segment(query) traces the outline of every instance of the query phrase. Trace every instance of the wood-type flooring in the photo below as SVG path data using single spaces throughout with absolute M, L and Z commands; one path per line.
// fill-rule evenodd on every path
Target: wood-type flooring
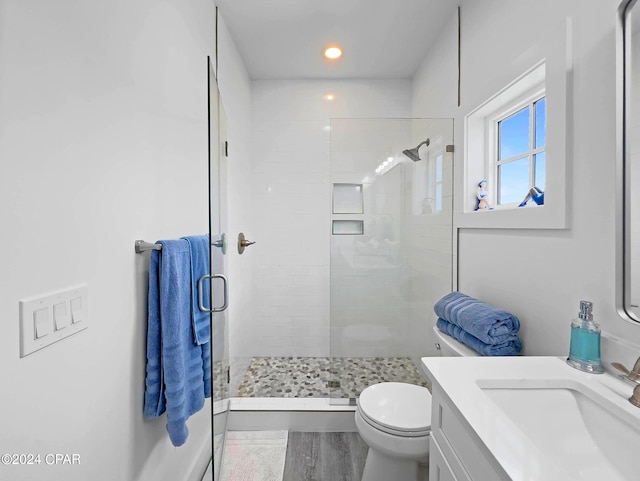
M 368 450 L 367 446 L 357 432 L 335 432 L 331 433 L 309 432 L 289 432 L 283 481 L 361 481 L 362 474 Z

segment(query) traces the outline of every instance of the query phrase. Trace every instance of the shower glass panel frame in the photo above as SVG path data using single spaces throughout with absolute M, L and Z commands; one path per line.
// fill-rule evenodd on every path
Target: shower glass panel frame
M 453 224 L 453 154 L 447 146 L 453 145 L 453 119 L 334 119 L 330 128 L 330 184 L 362 184 L 364 213 L 336 214 L 330 205 L 331 221 L 362 221 L 364 226 L 363 232 L 352 235 L 333 235 L 329 226 L 330 246 L 330 363 L 329 388 L 331 404 L 352 404 L 365 387 L 380 382 L 398 381 L 426 385 L 418 366 L 432 338 L 431 328 L 437 320 L 432 307 L 438 299 L 452 290 L 454 253 Z M 403 150 L 412 149 L 418 144 L 420 160 L 415 161 L 403 154 Z
M 209 134 L 209 235 L 211 240 L 210 251 L 210 272 L 214 275 L 227 275 L 227 228 L 228 224 L 227 213 L 227 168 L 225 151 L 226 131 L 226 116 L 219 92 L 213 64 L 208 56 L 208 112 Z M 229 389 L 227 372 L 229 368 L 228 318 L 226 309 L 210 313 L 211 332 L 212 386 L 211 420 L 212 436 L 212 481 L 217 481 L 219 478 L 229 406 Z M 220 278 L 211 279 L 211 308 L 218 308 L 226 303 L 225 288 Z

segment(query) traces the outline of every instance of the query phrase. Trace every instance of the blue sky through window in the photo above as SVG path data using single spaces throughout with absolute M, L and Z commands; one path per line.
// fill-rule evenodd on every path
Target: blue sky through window
M 499 168 L 500 187 L 499 200 L 499 204 L 520 203 L 530 189 L 529 180 L 529 160 L 527 156 L 523 158 L 512 162 L 502 164 Z
M 499 160 L 507 159 L 526 152 L 529 150 L 529 107 L 526 107 L 507 118 L 499 122 Z
M 546 159 L 544 151 L 533 154 L 532 149 L 544 149 L 546 141 L 546 102 L 544 97 L 498 122 L 498 161 L 508 160 L 498 166 L 498 204 L 507 204 L 520 203 L 534 185 L 544 192 L 545 187 Z M 530 125 L 530 117 L 533 117 L 534 125 Z

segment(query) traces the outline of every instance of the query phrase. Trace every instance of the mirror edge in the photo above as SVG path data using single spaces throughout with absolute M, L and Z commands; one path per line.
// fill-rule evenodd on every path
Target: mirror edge
M 627 48 L 630 35 L 627 26 L 627 16 L 630 9 L 636 4 L 637 0 L 623 0 L 617 9 L 616 30 L 616 170 L 616 192 L 615 211 L 616 215 L 615 256 L 616 267 L 615 304 L 616 310 L 621 318 L 636 325 L 640 322 L 640 316 L 631 310 L 628 304 L 630 284 L 630 270 L 624 262 L 629 258 L 629 230 L 627 226 L 628 212 L 626 206 L 628 198 L 628 179 L 626 154 L 629 150 L 628 145 L 628 137 L 626 133 L 626 114 L 629 101 L 626 94 L 628 72 L 626 68 L 629 52 Z

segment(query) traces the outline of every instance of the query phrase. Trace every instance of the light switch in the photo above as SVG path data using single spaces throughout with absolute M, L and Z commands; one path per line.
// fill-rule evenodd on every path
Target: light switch
M 54 325 L 56 331 L 57 331 L 66 327 L 70 324 L 67 308 L 66 302 L 62 302 L 53 305 L 53 309 Z
M 82 321 L 82 301 L 81 297 L 77 297 L 70 300 L 71 312 L 71 322 L 74 324 Z
M 51 333 L 51 324 L 49 316 L 49 310 L 47 306 L 45 308 L 33 311 L 34 327 L 34 338 L 39 339 Z
M 20 354 L 22 358 L 30 354 L 85 330 L 88 326 L 88 288 L 86 284 L 55 292 L 20 300 L 19 304 L 20 316 Z

